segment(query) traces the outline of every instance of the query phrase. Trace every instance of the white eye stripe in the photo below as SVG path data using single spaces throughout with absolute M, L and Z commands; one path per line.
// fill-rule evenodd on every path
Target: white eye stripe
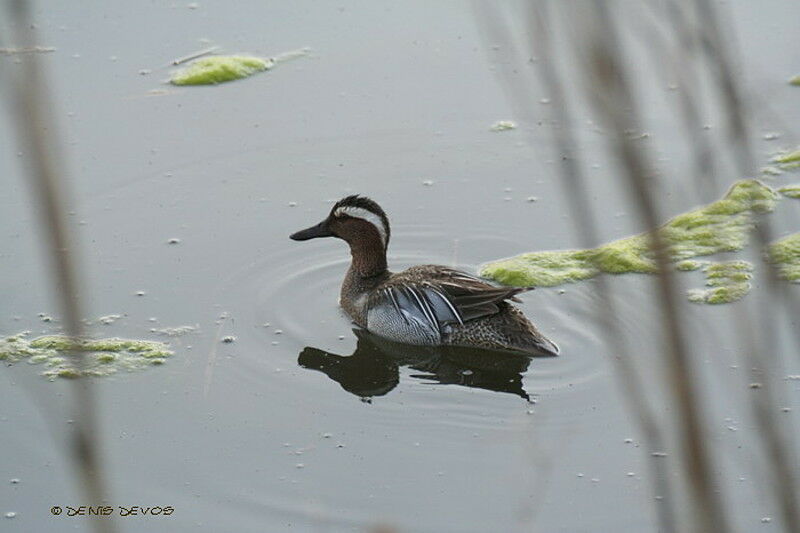
M 334 216 L 346 215 L 355 218 L 359 218 L 372 224 L 377 230 L 385 247 L 387 240 L 387 230 L 381 217 L 371 211 L 363 208 L 350 206 L 339 207 L 334 213 Z

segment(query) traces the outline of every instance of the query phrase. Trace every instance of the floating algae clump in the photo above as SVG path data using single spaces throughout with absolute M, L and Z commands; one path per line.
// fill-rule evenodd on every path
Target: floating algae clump
M 515 122 L 508 120 L 500 120 L 491 125 L 490 131 L 497 132 L 512 130 L 516 128 L 517 126 Z
M 58 335 L 40 337 L 30 340 L 27 331 L 19 334 L 0 339 L 0 360 L 12 363 L 25 359 L 32 364 L 42 364 L 47 368 L 41 373 L 51 379 L 59 377 L 74 378 L 84 375 L 89 376 L 107 376 L 122 370 L 135 371 L 154 365 L 161 364 L 174 353 L 164 343 L 149 341 L 112 338 L 95 340 L 89 339 L 80 339 L 76 341 L 69 337 Z M 84 352 L 86 359 L 86 368 L 82 371 L 77 368 L 69 354 L 77 351 Z
M 788 281 L 796 283 L 800 283 L 800 233 L 795 233 L 777 241 L 769 245 L 768 250 L 768 259 L 777 267 L 779 275 Z
M 525 254 L 509 259 L 499 261 L 485 265 L 480 271 L 480 275 L 494 279 L 507 285 L 520 286 L 542 286 L 546 287 L 555 286 L 569 282 L 575 282 L 593 277 L 598 273 L 591 261 L 592 250 L 566 250 L 562 251 L 548 251 Z
M 796 199 L 800 199 L 800 184 L 794 184 L 779 188 L 778 192 L 787 197 Z
M 800 149 L 795 149 L 797 150 L 781 152 L 773 157 L 772 162 L 775 163 L 780 170 L 791 170 L 800 168 Z
M 688 259 L 686 260 L 678 261 L 675 265 L 676 270 L 681 271 L 695 271 L 700 269 L 712 263 L 708 261 L 701 261 Z
M 741 299 L 748 293 L 751 287 L 749 282 L 752 277 L 753 265 L 745 261 L 731 261 L 729 262 L 709 263 L 702 269 L 705 275 L 707 288 L 690 290 L 688 296 L 690 301 L 697 303 L 720 304 L 733 302 Z
M 706 266 L 700 262 L 687 262 L 690 258 L 740 250 L 746 246 L 748 234 L 754 224 L 754 214 L 772 211 L 778 196 L 772 189 L 756 180 L 742 180 L 734 184 L 723 198 L 706 206 L 678 215 L 656 230 L 668 249 L 669 256 L 679 270 L 696 270 Z M 653 273 L 657 270 L 650 244 L 650 234 L 646 233 L 611 242 L 594 249 L 534 252 L 485 264 L 480 270 L 480 275 L 508 285 L 523 286 L 553 286 L 592 278 L 602 272 L 615 274 L 630 273 Z
M 194 61 L 187 67 L 175 72 L 170 80 L 172 84 L 181 86 L 186 85 L 209 85 L 222 83 L 247 77 L 258 72 L 266 71 L 275 65 L 275 61 L 271 59 L 265 59 L 249 56 L 212 56 L 198 59 Z

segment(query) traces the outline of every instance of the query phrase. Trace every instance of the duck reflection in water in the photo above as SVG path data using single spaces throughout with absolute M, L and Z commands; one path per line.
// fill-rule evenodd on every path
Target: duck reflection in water
M 298 363 L 301 367 L 321 371 L 347 391 L 367 401 L 373 397 L 386 395 L 399 384 L 399 367 L 407 366 L 420 372 L 411 377 L 442 384 L 452 384 L 514 394 L 528 400 L 529 396 L 523 387 L 522 375 L 528 368 L 531 359 L 530 355 L 454 346 L 416 346 L 393 342 L 371 334 L 364 330 L 354 329 L 358 344 L 352 356 L 344 356 L 311 347 L 304 348 L 299 355 Z

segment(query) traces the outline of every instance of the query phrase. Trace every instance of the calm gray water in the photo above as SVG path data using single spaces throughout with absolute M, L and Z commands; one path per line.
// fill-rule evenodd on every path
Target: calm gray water
M 641 436 L 624 400 L 594 315 L 596 294 L 592 282 L 526 294 L 523 309 L 562 349 L 562 357 L 505 364 L 395 352 L 358 339 L 335 303 L 349 254 L 341 241 L 291 242 L 288 235 L 325 217 L 332 201 L 352 192 L 370 195 L 384 206 L 393 224 L 389 259 L 394 270 L 420 263 L 440 263 L 474 271 L 480 263 L 524 251 L 577 246 L 567 198 L 562 198 L 546 125 L 521 123 L 518 130 L 493 134 L 488 127 L 497 120 L 515 119 L 494 71 L 499 68 L 468 4 L 455 2 L 353 3 L 202 2 L 193 9 L 184 4 L 37 3 L 41 44 L 57 48 L 45 57 L 75 201 L 74 228 L 80 238 L 88 318 L 117 313 L 125 318 L 91 332 L 101 337 L 156 338 L 150 328 L 198 325 L 198 332 L 170 340 L 176 355 L 163 367 L 96 380 L 107 472 L 114 506 L 173 506 L 172 516 L 119 518 L 122 531 L 365 531 L 379 523 L 414 532 L 557 531 L 656 531 L 647 461 L 664 460 L 676 471 L 671 440 L 667 458 L 654 459 L 640 447 Z M 0 371 L 0 506 L 2 531 L 88 531 L 86 518 L 50 515 L 51 506 L 99 505 L 84 500 L 64 449 L 69 387 L 37 376 L 37 367 L 20 364 Z M 681 311 L 691 325 L 693 349 L 701 370 L 716 469 L 740 531 L 769 530 L 761 518 L 777 516 L 753 451 L 754 429 L 731 307 L 701 307 L 684 302 Z M 24 182 L 23 159 L 3 105 L 0 126 L 0 334 L 56 331 L 59 324 L 42 324 L 37 313 L 57 314 L 57 300 L 49 280 L 35 205 Z M 730 6 L 744 76 L 763 109 L 756 131 L 757 158 L 798 142 L 787 126 L 800 122 L 800 91 L 785 82 L 800 66 L 799 4 L 737 2 Z M 247 80 L 222 86 L 178 89 L 163 85 L 171 60 L 210 45 L 228 53 L 243 52 L 267 56 L 307 46 L 313 53 Z M 624 337 L 645 375 L 659 416 L 672 417 L 656 378 L 663 371 L 653 279 L 627 275 L 610 281 L 621 302 Z M 665 103 L 673 96 L 666 84 L 656 84 L 645 103 L 660 166 L 677 178 L 665 196 L 672 214 L 721 195 L 733 176 L 710 199 L 694 197 L 683 140 Z M 604 137 L 578 117 L 603 237 L 611 240 L 640 229 L 603 149 Z M 787 388 L 785 421 L 797 423 L 800 383 L 784 377 L 800 373 L 800 361 L 790 353 L 790 330 L 780 321 L 777 343 L 787 368 L 764 378 Z M 786 200 L 774 216 L 782 232 L 797 223 L 799 204 Z M 680 278 L 687 287 L 702 285 L 700 274 Z M 16 68 L 11 57 L 0 57 L 3 70 Z M 782 134 L 777 141 L 762 140 L 771 131 Z M 541 143 L 532 151 L 526 132 Z

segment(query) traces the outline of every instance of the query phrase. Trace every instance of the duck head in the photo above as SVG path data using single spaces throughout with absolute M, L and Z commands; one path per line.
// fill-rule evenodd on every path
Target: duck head
M 332 208 L 327 218 L 315 225 L 290 235 L 291 240 L 302 241 L 322 237 L 335 237 L 345 240 L 352 248 L 356 247 L 369 246 L 379 247 L 385 252 L 389 242 L 390 230 L 388 218 L 382 208 L 375 202 L 369 198 L 357 195 L 352 195 L 339 200 Z

